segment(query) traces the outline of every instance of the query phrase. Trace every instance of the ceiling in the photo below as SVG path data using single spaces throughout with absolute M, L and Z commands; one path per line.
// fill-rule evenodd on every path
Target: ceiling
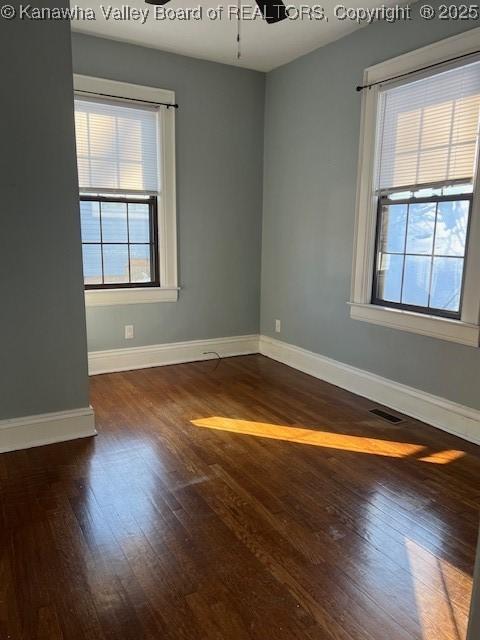
M 240 24 L 241 42 L 241 57 L 237 61 L 237 18 L 228 16 L 229 8 L 236 9 L 236 1 L 222 3 L 217 0 L 172 0 L 164 8 L 176 12 L 174 19 L 160 20 L 154 18 L 155 7 L 140 0 L 131 0 L 128 5 L 123 0 L 113 0 L 112 5 L 106 5 L 103 0 L 78 0 L 75 5 L 84 8 L 92 8 L 95 12 L 95 20 L 72 20 L 72 28 L 76 31 L 128 42 L 162 50 L 218 62 L 240 66 L 261 71 L 269 71 L 351 32 L 360 26 L 356 21 L 340 20 L 334 16 L 334 8 L 341 0 L 328 0 L 322 4 L 328 21 L 304 18 L 288 19 L 276 24 L 267 24 L 261 17 L 253 15 L 254 0 L 242 0 L 243 9 L 251 19 L 242 19 Z M 105 12 L 109 6 L 120 8 L 125 6 L 150 11 L 145 23 L 131 19 L 115 20 L 111 14 L 108 20 L 102 12 L 102 4 Z M 376 0 L 347 0 L 345 6 L 370 8 L 397 4 L 395 0 L 380 2 Z M 202 19 L 180 19 L 179 11 L 188 7 L 192 8 L 201 7 Z M 223 16 L 219 19 L 212 19 L 207 16 L 208 9 L 214 9 L 223 5 Z M 319 6 L 312 3 L 302 5 L 295 3 L 295 7 Z

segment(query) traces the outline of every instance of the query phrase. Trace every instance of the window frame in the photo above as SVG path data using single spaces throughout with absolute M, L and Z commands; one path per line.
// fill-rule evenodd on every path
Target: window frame
M 177 237 L 176 212 L 175 134 L 175 108 L 159 107 L 158 119 L 159 141 L 159 163 L 161 191 L 155 195 L 157 201 L 156 212 L 158 268 L 158 283 L 138 286 L 104 286 L 93 288 L 85 288 L 85 306 L 97 306 L 165 302 L 174 302 L 178 300 Z M 117 99 L 126 99 L 129 105 L 132 101 L 175 104 L 175 95 L 173 91 L 82 75 L 74 74 L 74 93 L 84 97 L 83 92 L 91 92 L 109 95 L 108 100 Z M 107 196 L 117 197 L 122 194 L 100 189 L 97 195 L 82 190 L 82 195 Z M 134 192 L 127 194 L 134 196 Z
M 428 306 L 419 306 L 407 303 L 388 301 L 377 296 L 379 275 L 379 265 L 381 226 L 381 210 L 384 205 L 382 196 L 377 199 L 376 225 L 374 259 L 372 283 L 371 303 L 375 305 L 404 310 L 422 314 L 447 318 L 461 321 L 461 313 L 465 281 L 466 267 L 468 256 L 468 248 L 473 197 L 473 193 L 446 195 L 415 198 L 396 199 L 388 203 L 394 205 L 407 204 L 407 205 L 436 203 L 437 207 L 439 203 L 460 201 L 469 202 L 466 234 L 465 251 L 463 256 L 441 256 L 434 254 L 415 254 L 404 252 L 395 255 L 417 255 L 432 258 L 432 262 L 435 257 L 456 258 L 463 259 L 462 281 L 460 292 L 460 311 L 456 312 Z M 431 266 L 430 279 L 432 278 L 432 268 Z
M 377 117 L 379 98 L 379 85 L 362 90 L 360 141 L 358 163 L 354 244 L 350 306 L 350 316 L 354 319 L 473 346 L 479 346 L 480 292 L 478 286 L 480 279 L 480 171 L 477 170 L 473 189 L 469 228 L 465 255 L 463 297 L 460 319 L 450 318 L 416 310 L 374 304 L 372 297 L 375 259 L 378 201 L 374 188 Z M 381 63 L 364 70 L 363 85 L 385 81 L 401 74 L 418 72 L 418 77 L 422 77 L 421 67 L 448 61 L 453 58 L 474 53 L 478 48 L 480 28 L 476 28 L 463 33 Z M 408 81 L 416 78 L 412 75 Z
M 101 229 L 100 232 L 101 238 L 99 242 L 87 241 L 82 241 L 82 245 L 99 245 L 102 249 L 104 245 L 126 245 L 129 249 L 129 264 L 130 262 L 130 245 L 146 244 L 150 246 L 150 258 L 153 269 L 153 279 L 148 282 L 139 282 L 88 284 L 84 283 L 85 291 L 91 291 L 117 289 L 122 289 L 154 287 L 160 286 L 158 239 L 158 214 L 157 210 L 158 202 L 156 196 L 151 196 L 147 198 L 134 197 L 110 196 L 86 194 L 80 193 L 80 202 L 96 202 L 100 203 L 100 226 L 102 217 L 101 206 L 102 203 L 125 203 L 127 206 L 127 225 L 128 223 L 128 204 L 146 204 L 149 208 L 149 224 L 150 242 L 146 243 L 130 242 L 129 233 L 127 242 L 104 242 Z M 103 269 L 103 257 L 102 260 L 102 280 L 104 276 Z

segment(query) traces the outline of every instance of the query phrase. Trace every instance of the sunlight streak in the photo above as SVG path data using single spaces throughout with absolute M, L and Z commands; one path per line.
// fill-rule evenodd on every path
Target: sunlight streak
M 196 426 L 226 431 L 239 434 L 255 436 L 342 450 L 400 458 L 421 453 L 425 450 L 424 446 L 420 445 L 348 435 L 297 427 L 285 426 L 258 422 L 217 417 L 212 417 L 190 421 Z
M 399 458 L 411 457 L 416 460 L 429 463 L 440 464 L 447 464 L 464 456 L 465 452 L 452 450 L 429 453 L 427 447 L 423 445 L 358 436 L 349 435 L 301 427 L 290 426 L 213 416 L 213 417 L 190 420 L 194 426 L 229 432 L 244 435 L 248 435 L 347 451 Z
M 433 453 L 423 457 L 417 459 L 421 460 L 419 461 L 439 464 L 446 464 L 464 457 L 466 455 L 465 452 L 456 450 L 447 450 Z

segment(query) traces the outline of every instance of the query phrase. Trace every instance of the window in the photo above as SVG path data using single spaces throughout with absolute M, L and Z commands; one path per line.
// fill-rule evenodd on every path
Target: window
M 459 319 L 460 315 L 467 233 L 472 198 L 468 193 L 469 185 L 459 185 L 459 194 L 447 195 L 452 188 L 446 187 L 433 188 L 405 194 L 383 194 L 378 197 L 377 231 L 372 303 Z M 428 193 L 432 194 L 418 198 L 415 193 Z
M 352 317 L 363 320 L 478 346 L 480 253 L 478 247 L 480 236 L 478 227 L 477 168 L 479 153 L 480 102 L 480 59 L 468 55 L 469 36 L 457 36 L 421 50 L 366 70 L 365 84 L 376 83 L 373 87 L 364 90 L 359 179 L 357 194 L 357 222 L 352 294 Z M 436 65 L 435 53 L 443 50 L 444 59 L 463 57 L 459 60 Z
M 84 279 L 85 289 L 159 286 L 157 224 L 156 197 L 133 198 L 90 196 L 81 196 L 80 204 Z
M 387 85 L 379 91 L 375 192 L 378 199 L 376 247 L 372 303 L 459 318 L 471 199 L 476 162 L 480 104 L 480 62 L 474 62 L 391 88 Z
M 143 302 L 172 301 L 177 299 L 174 161 L 174 110 L 158 103 L 174 103 L 174 94 L 160 90 L 75 75 L 75 123 L 79 185 L 84 280 L 87 304 L 118 304 Z

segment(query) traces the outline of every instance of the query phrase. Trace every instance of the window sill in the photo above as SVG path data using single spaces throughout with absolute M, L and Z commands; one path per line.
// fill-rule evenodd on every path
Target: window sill
M 465 345 L 479 347 L 480 326 L 455 320 L 384 307 L 370 304 L 350 303 L 350 316 L 355 319 L 400 330 L 429 336 L 448 341 L 460 343 Z
M 102 306 L 132 304 L 154 303 L 161 302 L 176 302 L 178 299 L 178 288 L 154 288 L 144 287 L 146 288 L 85 290 L 85 304 L 87 307 L 96 306 Z

